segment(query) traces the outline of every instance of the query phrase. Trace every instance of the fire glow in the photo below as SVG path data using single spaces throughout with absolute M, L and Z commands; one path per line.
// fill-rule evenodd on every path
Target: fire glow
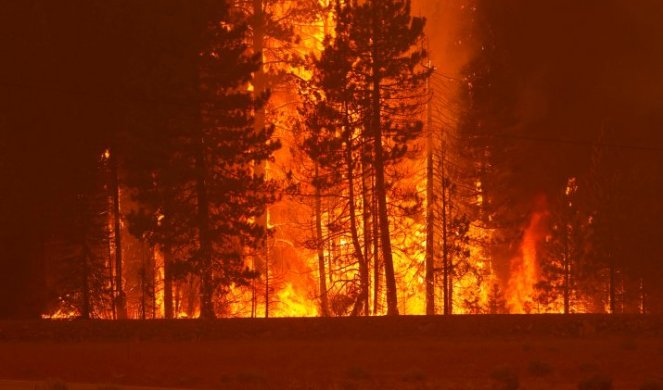
M 265 39 L 260 73 L 287 74 L 294 82 L 264 86 L 259 91 L 272 93 L 261 118 L 264 123 L 273 124 L 282 148 L 261 164 L 250 161 L 253 176 L 266 176 L 293 191 L 267 207 L 263 228 L 268 232 L 264 248 L 242 248 L 237 258 L 252 275 L 247 282 L 229 282 L 218 289 L 213 308 L 223 317 L 296 317 L 368 315 L 388 315 L 386 250 L 380 245 L 391 240 L 398 312 L 408 315 L 426 315 L 430 282 L 435 309 L 432 314 L 462 314 L 562 312 L 561 298 L 557 297 L 544 308 L 540 305 L 537 287 L 546 276 L 542 262 L 551 261 L 542 246 L 551 229 L 550 213 L 538 199 L 529 200 L 536 204 L 520 227 L 510 227 L 512 235 L 508 251 L 492 251 L 500 239 L 495 233 L 501 223 L 483 209 L 491 207 L 488 193 L 497 189 L 484 189 L 483 172 L 492 168 L 487 160 L 492 151 L 487 147 L 470 161 L 463 160 L 463 144 L 453 142 L 461 137 L 462 110 L 456 107 L 463 93 L 469 94 L 474 87 L 471 81 L 431 72 L 423 90 L 404 99 L 419 107 L 412 116 L 422 129 L 401 161 L 387 167 L 390 183 L 385 184 L 385 223 L 380 223 L 374 150 L 364 155 L 371 145 L 383 145 L 383 140 L 373 141 L 361 107 L 351 111 L 356 95 L 344 103 L 345 123 L 331 128 L 337 148 L 332 155 L 349 150 L 349 162 L 345 166 L 329 168 L 327 173 L 342 184 L 321 192 L 316 186 L 321 163 L 302 153 L 302 127 L 308 126 L 303 107 L 309 94 L 319 101 L 326 99 L 325 93 L 310 86 L 316 77 L 315 67 L 326 48 L 331 50 L 337 19 L 333 1 L 319 0 L 320 14 L 295 28 L 298 37 L 284 44 L 300 57 L 288 63 L 278 56 L 287 50 L 273 39 Z M 122 241 L 120 252 L 110 246 L 107 265 L 111 280 L 104 289 L 111 292 L 111 304 L 105 301 L 94 315 L 99 318 L 124 318 L 114 308 L 121 300 L 130 318 L 194 318 L 201 315 L 201 285 L 205 277 L 184 266 L 168 286 L 167 257 L 159 246 L 142 237 L 134 237 L 124 219 L 135 207 L 130 188 L 118 188 L 116 194 L 122 202 L 122 211 L 108 213 L 108 232 Z M 50 308 L 44 318 L 73 318 L 83 314 L 64 305 Z M 562 192 L 568 199 L 578 191 L 575 176 Z M 244 87 L 250 94 L 260 89 L 256 74 Z M 108 166 L 116 155 L 106 148 L 100 158 Z M 170 217 L 160 209 L 154 212 L 159 226 Z M 188 237 L 191 246 L 202 240 L 202 232 Z M 172 289 L 173 310 L 170 315 L 165 304 Z M 416 65 L 428 71 L 436 70 L 431 61 Z M 274 12 L 278 15 L 288 7 L 281 3 Z M 427 213 L 437 215 L 432 223 L 426 221 Z M 360 280 L 363 265 L 369 281 Z M 194 254 L 180 263 L 198 261 Z M 437 101 L 452 102 L 439 110 Z M 474 176 L 468 179 L 462 169 L 470 170 Z M 328 302 L 328 314 L 323 306 L 323 295 Z M 261 216 L 252 216 L 249 221 L 256 222 Z M 360 303 L 360 294 L 370 296 Z M 559 252 L 552 261 L 561 262 Z M 567 200 L 569 210 L 575 201 Z M 435 275 L 428 281 L 429 270 Z
M 538 247 L 545 237 L 545 225 L 547 212 L 540 211 L 532 213 L 529 223 L 524 232 L 518 255 L 510 260 L 510 277 L 508 281 L 506 293 L 509 312 L 516 314 L 528 314 L 535 311 L 534 303 L 536 291 L 535 286 L 539 280 L 540 270 L 540 266 L 537 254 L 539 250 Z

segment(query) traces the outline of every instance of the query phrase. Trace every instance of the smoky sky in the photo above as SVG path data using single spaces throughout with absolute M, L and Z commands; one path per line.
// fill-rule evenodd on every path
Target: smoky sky
M 513 121 L 501 132 L 537 140 L 513 139 L 521 151 L 517 186 L 524 197 L 531 197 L 538 191 L 548 193 L 559 187 L 567 177 L 586 174 L 593 148 L 591 144 L 607 144 L 626 147 L 608 147 L 618 152 L 626 165 L 660 162 L 661 151 L 645 151 L 638 147 L 663 148 L 663 2 L 651 0 L 501 0 L 477 0 L 474 31 L 479 31 L 476 56 L 484 55 L 481 45 L 495 45 L 490 63 L 500 80 L 497 88 L 506 89 L 512 98 L 502 102 L 502 109 L 510 112 Z

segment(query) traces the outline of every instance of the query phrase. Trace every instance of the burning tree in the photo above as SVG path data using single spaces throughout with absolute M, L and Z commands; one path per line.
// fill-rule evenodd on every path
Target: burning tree
M 408 0 L 253 0 L 249 1 L 167 0 L 135 2 L 75 1 L 70 8 L 35 0 L 36 7 L 12 5 L 13 11 L 47 23 L 32 32 L 17 24 L 24 41 L 38 45 L 37 51 L 6 40 L 10 50 L 29 60 L 35 51 L 45 57 L 44 63 L 3 63 L 21 82 L 7 85 L 0 126 L 9 130 L 0 137 L 0 172 L 6 189 L 0 211 L 6 228 L 2 233 L 2 258 L 17 274 L 0 286 L 30 298 L 1 303 L 0 312 L 23 312 L 107 318 L 258 316 L 263 306 L 265 316 L 538 312 L 648 312 L 657 291 L 660 222 L 659 159 L 624 134 L 655 134 L 651 98 L 626 103 L 621 95 L 599 100 L 610 85 L 594 60 L 541 67 L 539 57 L 555 62 L 583 37 L 570 26 L 553 39 L 535 26 L 512 18 L 510 6 L 484 0 L 415 3 L 415 9 L 451 11 L 430 29 L 432 49 L 466 46 L 432 66 L 423 40 L 424 18 L 412 17 Z M 281 201 L 276 181 L 288 182 L 289 197 Z M 541 44 L 520 43 L 520 36 L 531 31 Z M 574 82 L 599 88 L 586 95 Z M 528 3 L 523 9 L 540 13 L 541 4 Z
M 46 287 L 51 301 L 54 307 L 49 307 L 49 314 L 57 317 L 76 316 L 84 319 L 109 317 L 112 305 L 112 274 L 109 248 L 111 237 L 109 226 L 109 216 L 110 194 L 103 180 L 109 174 L 108 161 L 105 155 L 97 156 L 97 168 L 91 171 L 87 170 L 86 164 L 81 164 L 76 176 L 78 180 L 77 190 L 72 196 L 61 200 L 64 208 L 75 212 L 61 217 L 63 223 L 60 227 L 61 234 L 51 236 L 45 248 L 50 255 Z
M 290 127 L 297 110 L 282 109 L 296 103 L 298 97 L 292 95 L 299 72 L 305 67 L 302 51 L 302 33 L 306 29 L 301 26 L 309 26 L 319 19 L 325 6 L 316 0 L 301 0 L 284 2 L 279 0 L 230 1 L 233 18 L 247 25 L 246 41 L 250 52 L 259 58 L 259 67 L 252 73 L 251 88 L 254 99 L 267 99 L 264 104 L 256 109 L 253 124 L 255 132 L 260 132 L 269 122 L 279 128 Z M 276 267 L 271 267 L 276 253 L 269 253 L 277 240 L 267 238 L 262 247 L 252 253 L 253 267 L 262 275 L 254 280 L 251 291 L 251 315 L 256 317 L 260 291 L 264 291 L 264 316 L 269 317 L 272 289 L 270 282 L 277 275 L 272 275 Z M 255 175 L 278 180 L 281 172 L 276 172 L 280 167 L 269 167 L 266 160 L 255 161 Z M 275 233 L 268 208 L 258 219 L 258 223 L 267 235 L 273 237 Z M 285 138 L 286 134 L 280 134 L 280 138 Z
M 424 95 L 423 86 L 430 72 L 421 65 L 427 53 L 415 47 L 423 37 L 424 19 L 411 17 L 409 1 L 376 2 L 337 4 L 335 9 L 336 23 L 334 32 L 316 66 L 313 79 L 306 89 L 313 94 L 306 107 L 308 134 L 303 146 L 307 153 L 315 162 L 315 193 L 337 188 L 339 192 L 334 228 L 328 223 L 327 232 L 341 232 L 339 241 L 348 243 L 349 253 L 358 267 L 358 283 L 353 287 L 354 305 L 352 313 L 369 313 L 369 255 L 373 255 L 374 273 L 374 308 L 378 306 L 379 276 L 378 258 L 383 262 L 386 281 L 388 314 L 398 314 L 396 279 L 392 249 L 392 230 L 396 222 L 389 217 L 398 214 L 395 202 L 400 192 L 400 206 L 405 214 L 411 214 L 414 206 L 408 204 L 406 192 L 396 190 L 399 173 L 387 169 L 398 165 L 408 153 L 422 129 L 422 122 L 415 119 L 420 111 Z M 317 242 L 321 239 L 319 216 Z M 387 201 L 388 193 L 396 195 Z
M 185 245 L 184 262 L 189 264 L 189 271 L 197 274 L 200 284 L 200 315 L 204 318 L 215 318 L 215 297 L 218 292 L 225 293 L 232 285 L 244 285 L 256 275 L 244 263 L 245 248 L 258 248 L 266 238 L 265 231 L 256 224 L 256 218 L 263 214 L 267 205 L 276 199 L 277 192 L 274 183 L 267 181 L 264 176 L 254 174 L 253 163 L 268 160 L 280 144 L 270 139 L 274 128 L 253 129 L 254 114 L 264 103 L 266 96 L 256 99 L 246 90 L 252 74 L 260 65 L 259 59 L 249 55 L 245 41 L 246 25 L 230 24 L 227 4 L 193 9 L 193 25 L 182 25 L 182 32 L 200 45 L 184 48 L 188 62 L 176 65 L 175 74 L 182 83 L 175 90 L 187 108 L 179 118 L 169 118 L 165 134 L 161 133 L 154 144 L 145 143 L 150 134 L 137 134 L 141 146 L 149 145 L 151 153 L 137 158 L 146 169 L 138 181 L 136 200 L 149 200 L 139 220 L 147 221 L 139 231 L 148 232 L 167 258 L 188 239 L 194 238 L 195 245 Z
M 577 284 L 582 283 L 581 274 L 582 267 L 587 267 L 580 262 L 586 257 L 584 253 L 587 230 L 586 216 L 581 212 L 578 193 L 579 188 L 576 178 L 570 178 L 565 188 L 552 205 L 549 221 L 549 233 L 545 239 L 544 246 L 544 253 L 541 257 L 541 280 L 536 286 L 539 291 L 537 301 L 544 307 L 544 311 L 562 312 L 568 314 L 574 310 L 579 301 L 579 291 Z

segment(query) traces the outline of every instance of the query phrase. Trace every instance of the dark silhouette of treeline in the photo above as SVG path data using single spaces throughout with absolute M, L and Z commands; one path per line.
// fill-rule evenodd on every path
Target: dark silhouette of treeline
M 661 242 L 662 203 L 663 56 L 661 32 L 662 7 L 655 0 L 565 1 L 561 2 L 468 0 L 475 26 L 463 39 L 472 40 L 477 52 L 459 75 L 461 94 L 458 104 L 458 133 L 463 141 L 455 152 L 470 160 L 469 188 L 481 183 L 482 208 L 478 222 L 497 233 L 493 242 L 486 243 L 491 259 L 506 260 L 494 267 L 503 280 L 508 272 L 508 259 L 518 251 L 517 244 L 538 197 L 545 195 L 550 216 L 550 237 L 540 248 L 549 267 L 543 269 L 542 302 L 559 294 L 592 297 L 592 310 L 617 312 L 660 311 L 663 246 Z M 200 57 L 204 30 L 213 5 L 224 3 L 216 0 L 15 0 L 0 5 L 0 318 L 36 318 L 60 297 L 46 287 L 54 273 L 47 258 L 55 253 L 64 258 L 71 255 L 67 242 L 88 243 L 91 253 L 107 250 L 112 209 L 102 192 L 112 192 L 112 158 L 118 153 L 130 154 L 120 141 L 127 129 L 143 129 L 142 146 L 163 139 L 155 129 L 165 128 L 164 123 L 185 122 L 196 116 L 200 101 Z M 177 155 L 190 153 L 174 144 L 162 146 Z M 197 210 L 185 208 L 176 212 L 184 216 L 197 215 Z M 141 158 L 124 160 L 140 168 Z M 131 150 L 135 157 L 153 149 Z M 248 62 L 240 81 L 253 69 Z M 129 178 L 145 184 L 145 177 Z M 100 282 L 88 279 L 90 287 Z M 182 233 L 181 242 L 191 239 Z
M 44 288 L 48 270 L 45 266 L 46 244 L 70 242 L 78 239 L 81 214 L 97 210 L 80 211 L 81 197 L 94 192 L 94 187 L 108 185 L 99 181 L 100 158 L 111 148 L 118 131 L 146 122 L 145 116 L 154 113 L 154 109 L 187 111 L 193 105 L 190 80 L 195 80 L 194 59 L 201 44 L 199 32 L 209 14 L 205 8 L 209 2 L 173 0 L 136 1 L 72 0 L 63 1 L 30 0 L 3 2 L 0 14 L 0 46 L 2 53 L 0 68 L 0 267 L 0 317 L 38 317 L 43 311 L 45 302 L 52 299 Z M 88 206 L 96 200 L 84 200 Z

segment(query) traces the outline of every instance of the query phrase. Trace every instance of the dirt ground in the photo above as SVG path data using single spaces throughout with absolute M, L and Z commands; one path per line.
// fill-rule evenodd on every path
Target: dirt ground
M 452 318 L 403 317 L 399 318 L 321 319 L 186 321 L 109 322 L 79 321 L 0 322 L 0 379 L 33 380 L 56 378 L 60 381 L 104 384 L 99 389 L 119 389 L 127 385 L 212 389 L 522 389 L 604 389 L 611 382 L 616 389 L 663 389 L 663 320 L 657 317 L 551 316 L 460 316 Z M 600 387 L 578 387 L 582 383 Z

